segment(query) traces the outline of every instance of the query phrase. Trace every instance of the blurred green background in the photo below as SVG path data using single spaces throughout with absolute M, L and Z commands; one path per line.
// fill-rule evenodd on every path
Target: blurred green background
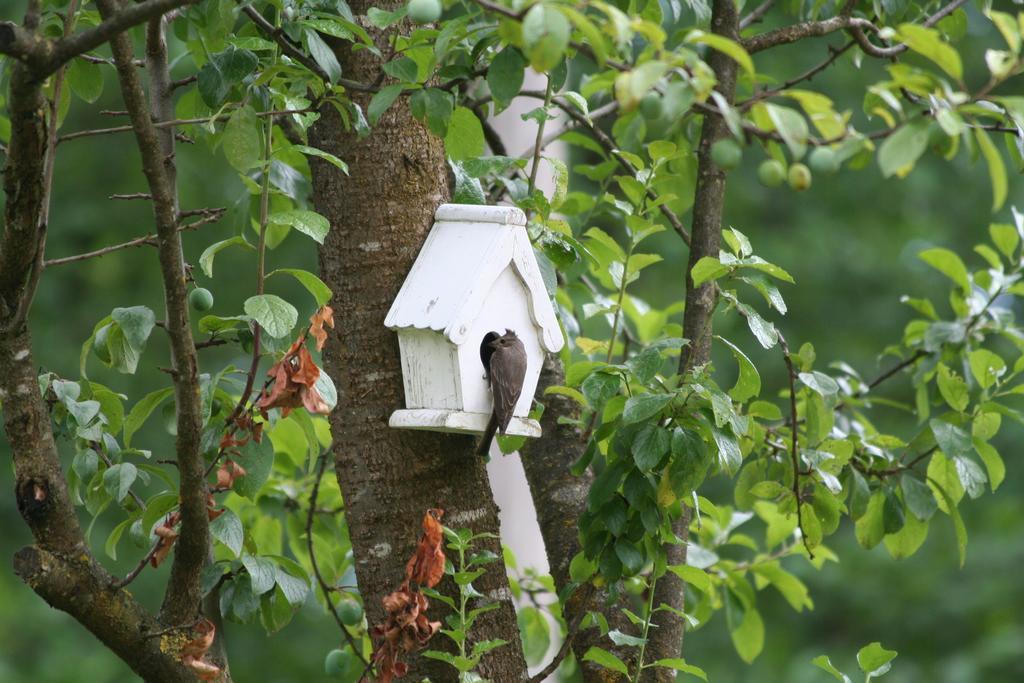
M 815 610 L 798 615 L 772 590 L 759 597 L 767 628 L 765 652 L 749 667 L 734 654 L 722 613 L 702 629 L 687 636 L 685 655 L 718 682 L 827 681 L 830 677 L 810 664 L 811 657 L 827 652 L 837 666 L 853 673 L 855 651 L 873 640 L 900 652 L 887 682 L 1008 683 L 1024 680 L 1024 584 L 1017 572 L 1024 559 L 1024 477 L 1016 447 L 1022 436 L 1019 426 L 1005 421 L 1000 446 L 1009 471 L 999 492 L 962 507 L 970 538 L 966 568 L 959 570 L 951 522 L 938 518 L 924 547 L 910 559 L 896 563 L 881 546 L 870 553 L 858 547 L 848 524 L 829 542 L 843 560 L 815 571 L 797 559 L 791 564 L 810 588 Z M 756 152 L 729 179 L 726 222 L 748 234 L 759 254 L 789 270 L 798 283 L 783 290 L 791 312 L 779 325 L 794 349 L 807 340 L 816 346 L 820 366 L 841 358 L 869 377 L 888 364 L 878 352 L 898 339 L 910 314 L 898 301 L 902 293 L 942 300 L 945 282 L 915 258 L 918 251 L 932 245 L 951 247 L 972 264 L 971 245 L 985 238 L 992 196 L 983 162 L 970 163 L 963 152 L 952 164 L 927 155 L 909 179 L 884 181 L 875 166 L 816 179 L 812 188 L 802 195 L 762 187 L 756 180 Z M 132 138 L 125 135 L 81 139 L 59 147 L 47 257 L 65 256 L 130 239 L 153 230 L 147 204 L 107 201 L 109 194 L 145 191 Z M 32 316 L 35 358 L 46 369 L 77 379 L 78 351 L 95 323 L 115 306 L 144 305 L 163 310 L 155 251 L 144 248 L 51 270 L 43 279 Z M 0 683 L 116 682 L 133 680 L 129 671 L 71 618 L 46 606 L 12 574 L 8 559 L 0 578 Z M 323 654 L 339 644 L 334 625 L 311 603 L 282 633 L 267 639 L 259 626 L 228 625 L 227 636 L 236 681 L 323 680 Z M 178 147 L 182 207 L 223 206 L 235 209 L 223 221 L 185 236 L 188 257 L 194 264 L 205 245 L 230 236 L 246 215 L 236 203 L 244 192 L 233 171 L 201 141 Z M 662 306 L 682 296 L 685 250 L 668 232 L 655 244 L 666 260 L 644 272 L 637 293 Z M 217 258 L 215 314 L 237 314 L 254 275 L 248 254 L 225 252 Z M 858 100 L 864 84 L 880 78 L 880 66 L 869 62 L 860 73 L 848 63 L 814 80 L 867 130 L 882 124 L 864 121 Z M 152 367 L 168 354 L 165 341 L 155 332 L 138 375 L 128 376 L 93 367 L 93 378 L 136 398 L 158 386 L 165 379 Z M 96 107 L 75 103 L 63 127 L 67 131 L 116 125 L 98 110 L 122 108 L 111 73 L 107 72 L 105 94 Z M 10 494 L 0 496 L 0 557 L 7 558 L 31 540 Z M 994 40 L 992 28 L 973 12 L 964 53 L 970 83 L 984 82 L 982 48 Z M 782 74 L 796 74 L 826 55 L 822 44 L 818 53 L 796 45 L 759 58 Z M 317 268 L 313 250 L 291 239 L 270 255 L 270 264 Z M 170 564 L 142 574 L 132 592 L 156 608 Z M 746 344 L 769 389 L 782 386 L 785 371 L 777 357 Z M 125 541 L 117 562 L 105 560 L 114 573 L 126 573 L 144 552 Z M 171 443 L 155 418 L 138 439 L 146 447 L 168 448 Z M 0 439 L 0 490 L 13 490 L 8 443 Z M 735 316 L 719 316 L 715 327 L 728 337 L 745 338 Z M 1024 207 L 1024 185 L 1013 175 L 1009 203 Z M 23 1 L 0 6 L 0 20 L 19 18 Z M 102 516 L 91 535 L 101 547 L 110 521 Z M 908 399 L 898 379 L 885 392 L 895 398 Z M 206 359 L 232 362 L 231 353 L 214 349 Z M 894 431 L 913 428 L 909 423 L 885 425 Z M 1009 222 L 1008 209 L 995 219 Z

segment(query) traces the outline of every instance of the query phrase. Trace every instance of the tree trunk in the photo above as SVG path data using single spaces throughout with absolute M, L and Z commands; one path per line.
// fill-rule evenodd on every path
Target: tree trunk
M 683 333 L 691 342 L 681 350 L 679 370 L 682 375 L 692 368 L 710 361 L 712 330 L 712 317 L 717 300 L 715 283 L 709 282 L 695 287 L 691 275 L 694 266 L 703 256 L 717 256 L 719 252 L 726 180 L 724 171 L 717 167 L 711 159 L 711 147 L 714 142 L 728 135 L 728 129 L 722 116 L 705 114 L 698 152 L 698 175 L 695 197 L 689 261 L 686 272 L 686 300 Z M 685 621 L 668 611 L 658 611 L 653 621 L 657 628 L 653 629 L 649 644 L 650 660 L 678 657 L 681 650 L 685 627 Z M 737 64 L 722 52 L 712 51 L 707 61 L 716 75 L 718 92 L 730 103 L 734 100 Z M 737 41 L 739 16 L 734 0 L 713 0 L 711 27 L 713 32 Z M 659 579 L 655 589 L 654 605 L 664 604 L 681 611 L 685 605 L 685 583 L 673 573 L 669 572 Z M 668 565 L 685 564 L 690 518 L 689 509 L 684 506 L 682 515 L 673 526 L 674 533 L 685 542 L 666 546 Z M 676 672 L 666 668 L 657 667 L 649 670 L 645 680 L 669 683 L 676 680 Z
M 521 459 L 534 503 L 554 585 L 560 593 L 570 582 L 569 566 L 573 557 L 580 551 L 578 521 L 586 507 L 587 495 L 594 476 L 589 469 L 579 476 L 572 475 L 570 467 L 583 453 L 586 445 L 578 429 L 569 424 L 559 423 L 559 417 L 578 417 L 578 409 L 571 399 L 558 395 L 544 396 L 546 387 L 564 384 L 564 373 L 560 359 L 549 355 L 544 364 L 535 397 L 546 405 L 541 421 L 543 439 L 528 440 L 522 451 Z M 593 645 L 612 651 L 624 661 L 635 659 L 636 648 L 618 648 L 595 627 L 584 630 L 575 635 L 572 645 L 585 683 L 601 683 L 624 680 L 619 674 L 594 662 L 582 660 L 583 655 Z M 585 605 L 576 595 L 563 606 L 566 620 L 569 624 L 580 610 L 603 612 L 611 628 L 631 632 L 628 619 L 618 602 L 606 607 L 609 598 L 607 589 L 597 589 L 591 593 Z
M 444 508 L 446 525 L 498 534 L 498 510 L 491 495 L 484 460 L 473 455 L 474 438 L 388 428 L 390 412 L 405 405 L 397 336 L 384 327 L 385 316 L 430 229 L 435 208 L 449 197 L 443 144 L 412 117 L 404 98 L 383 115 L 370 136 L 360 141 L 332 107 L 325 107 L 311 134 L 311 144 L 342 157 L 350 167 L 348 176 L 326 164 L 312 164 L 316 209 L 330 220 L 332 229 L 320 254 L 321 276 L 332 289 L 337 327 L 325 346 L 324 363 L 339 390 L 339 402 L 330 419 L 334 437 L 334 456 L 356 562 L 356 575 L 371 625 L 382 620 L 381 597 L 398 587 L 419 535 L 421 519 L 428 508 Z M 524 680 L 526 668 L 504 564 L 494 562 L 474 586 L 490 599 L 500 601 L 500 608 L 482 615 L 470 632 L 471 641 L 500 638 L 509 643 L 484 657 L 478 672 L 494 681 Z M 382 62 L 368 51 L 340 50 L 339 57 L 346 77 L 369 83 L 376 82 Z M 437 661 L 416 657 L 411 661 L 410 681 L 429 676 L 435 681 L 455 680 L 455 670 Z M 495 537 L 478 545 L 502 556 L 500 543 Z M 350 4 L 357 16 L 372 4 L 364 0 Z M 428 614 L 437 619 L 445 606 L 433 603 Z M 445 636 L 437 635 L 430 646 L 444 648 Z M 438 589 L 452 595 L 455 587 L 447 582 Z M 369 97 L 361 95 L 355 98 L 365 110 Z M 401 4 L 392 0 L 383 7 L 393 9 Z

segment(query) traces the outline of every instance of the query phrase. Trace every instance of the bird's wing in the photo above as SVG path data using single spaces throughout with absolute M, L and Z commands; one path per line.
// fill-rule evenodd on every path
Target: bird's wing
M 498 349 L 491 360 L 491 371 L 490 375 L 494 406 L 494 412 L 497 418 L 500 432 L 504 434 L 512 417 L 521 393 L 526 372 L 526 357 L 525 350 L 520 343 L 519 348 L 509 347 Z

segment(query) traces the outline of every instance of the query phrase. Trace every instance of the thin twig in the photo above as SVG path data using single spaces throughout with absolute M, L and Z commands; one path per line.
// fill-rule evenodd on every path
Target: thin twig
M 158 539 L 154 544 L 150 550 L 130 572 L 121 580 L 114 582 L 113 586 L 117 589 L 123 588 L 133 582 L 139 575 L 155 555 L 162 543 L 162 539 Z
M 754 24 L 759 23 L 775 4 L 775 0 L 765 0 L 748 15 L 741 20 L 739 26 L 741 30 L 745 29 Z
M 745 111 L 758 102 L 775 96 L 804 81 L 810 80 L 819 73 L 823 71 L 836 62 L 839 57 L 855 45 L 857 41 L 851 40 L 839 48 L 828 47 L 830 55 L 827 59 L 797 76 L 790 79 L 779 86 L 756 93 L 750 98 L 736 105 L 737 110 Z
M 143 246 L 157 246 L 157 236 L 151 234 L 122 243 L 106 247 L 86 253 L 46 260 L 43 264 L 45 268 L 56 266 L 104 256 L 125 249 Z M 178 231 L 182 232 L 196 229 L 212 220 L 202 219 L 192 223 L 179 225 Z
M 329 610 L 352 650 L 361 661 L 367 666 L 369 665 L 354 637 L 348 630 L 334 606 L 331 600 L 331 590 L 321 573 L 315 555 L 312 526 L 316 512 L 316 508 L 320 484 L 331 452 L 329 447 L 325 452 L 320 455 L 316 475 L 311 493 L 305 528 L 307 548 L 315 577 L 320 587 Z
M 135 129 L 130 125 L 96 129 L 90 129 L 66 134 L 59 137 L 58 144 L 85 137 L 131 132 Z M 230 117 L 231 113 L 223 113 L 217 116 L 197 118 L 167 120 L 152 123 L 156 129 L 190 125 L 201 125 L 216 121 L 227 121 Z M 298 109 L 279 110 L 262 112 L 256 112 L 256 117 L 279 116 L 297 114 L 306 114 L 316 111 L 315 106 Z
M 586 607 L 594 591 L 593 583 L 588 583 L 576 589 L 579 596 L 579 609 L 567 627 L 566 635 L 558 651 L 552 660 L 545 668 L 529 679 L 529 683 L 542 683 L 557 670 L 569 652 L 573 641 L 579 630 L 580 625 L 587 613 Z
M 783 354 L 787 370 L 790 394 L 791 445 L 790 450 L 793 473 L 792 489 L 796 505 L 797 525 L 800 530 L 804 546 L 810 559 L 815 558 L 804 529 L 802 514 L 800 480 L 801 471 L 799 463 L 796 391 L 795 387 L 796 373 L 790 354 L 789 347 L 782 333 L 777 331 L 777 337 Z

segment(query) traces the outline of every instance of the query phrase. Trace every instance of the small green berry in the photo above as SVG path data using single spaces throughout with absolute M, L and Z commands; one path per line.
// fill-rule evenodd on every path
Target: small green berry
M 410 0 L 407 6 L 407 15 L 413 23 L 424 24 L 435 22 L 441 17 L 442 11 L 442 6 L 440 0 Z
M 776 187 L 782 184 L 786 179 L 786 170 L 782 163 L 774 159 L 769 159 L 761 163 L 758 169 L 758 176 L 760 183 L 767 187 Z
M 796 191 L 802 191 L 806 190 L 811 186 L 812 178 L 811 171 L 807 166 L 801 163 L 795 163 L 790 166 L 788 174 L 788 182 L 790 187 Z
M 730 138 L 726 138 L 713 143 L 711 150 L 711 156 L 714 163 L 720 168 L 727 171 L 735 169 L 739 166 L 742 160 L 742 150 L 739 144 L 734 140 Z
M 819 147 L 812 152 L 808 160 L 810 167 L 814 172 L 829 175 L 836 173 L 839 169 L 840 164 L 834 151 L 827 147 Z
M 213 307 L 214 299 L 212 294 L 207 288 L 196 288 L 189 293 L 188 299 L 190 304 L 196 311 L 203 312 L 209 311 Z

